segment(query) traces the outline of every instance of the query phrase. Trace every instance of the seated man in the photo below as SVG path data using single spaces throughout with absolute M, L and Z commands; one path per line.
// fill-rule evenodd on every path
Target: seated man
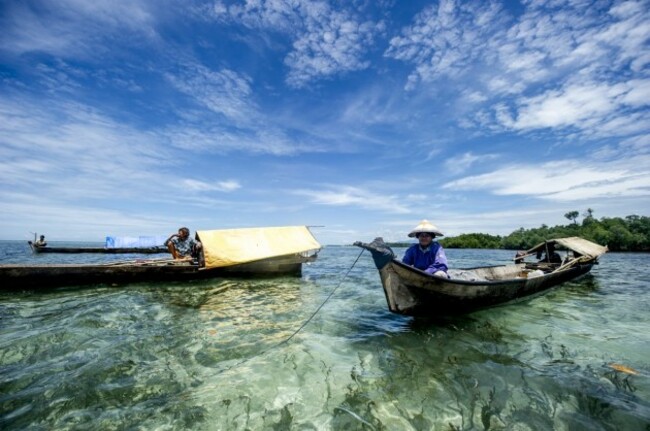
M 448 272 L 447 260 L 443 248 L 438 242 L 434 242 L 433 238 L 443 235 L 437 228 L 426 220 L 423 220 L 414 230 L 410 232 L 408 237 L 418 237 L 418 244 L 415 244 L 408 248 L 402 260 L 402 262 L 433 275 L 448 278 L 447 270 Z
M 519 250 L 521 251 L 517 251 L 514 259 L 514 263 L 516 264 L 523 263 L 527 252 Z
M 165 242 L 165 244 L 168 248 L 174 259 L 185 260 L 196 258 L 201 260 L 202 245 L 200 242 L 190 238 L 190 233 L 189 229 L 185 227 L 181 227 L 178 231 L 178 234 L 172 234 Z
M 539 262 L 556 263 L 562 263 L 562 259 L 560 255 L 555 251 L 555 247 L 554 243 L 547 243 L 544 257 Z M 538 260 L 541 255 L 541 249 L 538 253 Z
M 39 247 L 43 247 L 47 246 L 47 242 L 45 240 L 45 236 L 43 235 L 41 235 L 39 240 L 38 240 L 34 242 L 34 246 Z

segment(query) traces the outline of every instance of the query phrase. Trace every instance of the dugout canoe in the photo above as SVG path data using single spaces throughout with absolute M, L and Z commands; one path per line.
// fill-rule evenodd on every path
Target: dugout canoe
M 588 273 L 601 255 L 607 252 L 607 248 L 578 237 L 569 237 L 548 240 L 516 256 L 516 263 L 512 264 L 471 268 L 448 271 L 450 278 L 434 276 L 399 261 L 390 247 L 385 244 L 381 237 L 370 243 L 356 242 L 353 244 L 369 251 L 379 272 L 389 310 L 398 314 L 414 316 L 433 316 L 465 313 L 524 299 L 541 294 L 560 284 L 577 278 Z M 552 246 L 559 251 L 566 250 L 566 256 L 560 263 L 554 263 L 543 261 L 527 262 L 526 259 L 539 254 L 539 251 L 548 250 Z
M 302 264 L 315 261 L 321 246 L 305 225 L 284 227 L 256 228 L 197 231 L 196 236 L 203 246 L 203 257 L 201 266 L 197 261 L 180 261 L 168 259 L 137 260 L 96 264 L 0 265 L 0 280 L 3 280 L 2 289 L 36 289 L 65 286 L 97 284 L 120 284 L 136 282 L 180 281 L 232 276 L 261 277 L 287 275 L 301 275 Z
M 37 254 L 44 253 L 64 253 L 68 254 L 89 253 L 118 254 L 155 254 L 170 253 L 166 247 L 126 247 L 118 248 L 96 247 L 65 247 L 35 246 L 31 241 L 27 241 L 33 253 Z
M 125 284 L 137 282 L 153 282 L 184 281 L 223 277 L 265 277 L 289 275 L 294 276 L 301 275 L 303 263 L 316 261 L 317 253 L 307 254 L 294 254 L 269 258 L 225 267 L 209 268 L 199 266 L 196 262 L 176 261 L 169 259 L 127 261 L 103 264 L 55 264 L 33 265 L 0 265 L 0 278 L 3 282 L 3 289 L 41 289 L 65 286 L 75 286 L 101 284 Z

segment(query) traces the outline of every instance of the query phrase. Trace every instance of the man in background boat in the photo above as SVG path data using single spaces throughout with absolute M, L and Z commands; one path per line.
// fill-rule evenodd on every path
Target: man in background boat
M 537 253 L 537 258 L 539 259 L 541 258 L 540 262 L 555 263 L 562 263 L 562 259 L 560 255 L 556 252 L 555 248 L 555 244 L 551 242 L 547 242 L 544 249 L 539 249 Z M 542 259 L 542 252 L 545 252 L 545 254 Z
M 189 229 L 185 227 L 181 227 L 176 234 L 172 234 L 165 242 L 165 244 L 172 255 L 174 259 L 183 260 L 198 259 L 201 264 L 202 260 L 202 243 L 191 238 Z
M 36 247 L 43 247 L 47 246 L 47 243 L 44 235 L 41 235 L 39 239 L 40 240 L 36 240 L 33 245 Z
M 443 236 L 439 229 L 427 220 L 423 220 L 407 235 L 412 238 L 417 237 L 418 243 L 413 245 L 408 248 L 402 260 L 402 262 L 433 275 L 448 278 L 447 270 L 448 272 L 447 259 L 442 246 L 438 242 L 432 240 L 437 236 Z

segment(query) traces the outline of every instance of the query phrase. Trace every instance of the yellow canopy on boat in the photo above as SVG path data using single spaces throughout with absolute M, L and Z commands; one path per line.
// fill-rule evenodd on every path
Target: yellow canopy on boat
M 312 250 L 319 250 L 321 246 L 306 226 L 290 226 L 286 227 L 275 227 L 232 229 L 197 231 L 197 235 L 203 246 L 206 268 L 224 267 L 269 258 L 300 253 Z

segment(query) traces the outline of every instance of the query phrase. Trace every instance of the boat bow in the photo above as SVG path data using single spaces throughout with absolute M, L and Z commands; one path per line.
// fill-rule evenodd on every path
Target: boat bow
M 391 261 L 396 257 L 392 249 L 385 243 L 381 237 L 377 237 L 370 243 L 365 243 L 357 241 L 352 244 L 354 245 L 367 250 L 371 252 L 372 257 L 377 268 L 377 269 L 381 270 L 383 268 Z

